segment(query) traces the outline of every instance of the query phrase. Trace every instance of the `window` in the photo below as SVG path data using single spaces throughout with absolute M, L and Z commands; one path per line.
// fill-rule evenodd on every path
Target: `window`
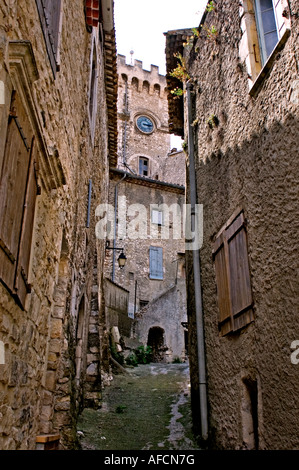
M 37 180 L 37 152 L 34 143 L 34 136 L 24 108 L 18 95 L 14 91 L 12 99 L 6 139 L 3 163 L 0 176 L 0 277 L 1 281 L 15 297 L 21 306 L 24 307 L 26 295 L 31 290 L 28 281 L 30 256 L 36 197 L 39 192 Z
M 163 212 L 159 210 L 155 209 L 153 209 L 151 215 L 152 215 L 151 220 L 152 218 L 152 223 L 159 225 L 163 225 Z
M 149 161 L 148 159 L 143 157 L 139 157 L 139 175 L 144 176 L 148 176 L 149 174 Z
M 240 9 L 242 37 L 239 46 L 239 53 L 240 59 L 246 66 L 248 73 L 248 77 L 250 92 L 253 96 L 258 89 L 264 78 L 271 68 L 272 60 L 275 56 L 275 52 L 281 49 L 284 45 L 289 35 L 290 20 L 287 18 L 288 0 L 240 0 Z
M 147 300 L 139 300 L 139 306 L 140 310 L 148 305 L 149 301 Z
M 61 10 L 62 12 L 61 4 L 62 0 L 36 0 L 36 3 L 43 32 L 44 37 L 46 45 L 47 51 L 54 76 L 59 69 L 59 45 L 61 25 Z
M 253 304 L 249 266 L 247 247 L 247 239 L 245 221 L 243 212 L 239 212 L 237 216 L 233 216 L 219 233 L 216 238 L 213 248 L 213 256 L 215 264 L 217 291 L 220 317 L 219 320 L 219 328 L 221 335 L 236 331 L 245 326 L 253 320 L 253 312 L 252 308 Z
M 164 280 L 163 279 L 163 251 L 162 247 L 150 247 L 150 279 Z
M 281 36 L 284 26 L 281 8 L 281 0 L 255 0 L 255 5 L 257 28 L 262 62 L 263 66 L 272 52 Z

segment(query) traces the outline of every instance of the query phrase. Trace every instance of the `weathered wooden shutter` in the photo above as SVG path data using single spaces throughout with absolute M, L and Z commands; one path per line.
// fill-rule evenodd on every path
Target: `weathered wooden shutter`
M 230 290 L 228 262 L 228 258 L 227 247 L 225 246 L 223 234 L 221 234 L 214 244 L 214 256 L 216 276 L 219 310 L 219 329 L 223 335 L 227 333 L 233 329 L 233 321 L 231 313 Z
M 52 69 L 55 77 L 55 74 L 59 67 L 58 60 L 58 54 L 59 32 L 60 28 L 61 6 L 61 0 L 36 0 L 37 7 L 39 15 L 44 37 L 49 58 Z
M 28 281 L 29 274 L 30 252 L 31 247 L 36 199 L 39 189 L 37 178 L 37 154 L 34 145 L 34 140 L 32 140 L 31 152 L 27 176 L 26 194 L 24 200 L 24 207 L 22 225 L 20 240 L 20 244 L 18 260 L 16 272 L 15 287 L 16 293 L 21 305 L 24 305 L 26 296 L 31 291 L 31 287 Z
M 23 307 L 28 287 L 24 282 L 25 288 L 21 285 L 19 273 L 23 272 L 23 278 L 28 276 L 28 271 L 32 231 L 32 223 L 34 211 L 35 197 L 32 193 L 37 187 L 33 188 L 32 175 L 35 159 L 33 149 L 34 136 L 24 108 L 18 95 L 14 93 L 11 107 L 2 169 L 0 179 L 0 279 L 14 295 L 16 293 Z
M 14 289 L 14 278 L 19 249 L 19 244 L 22 224 L 24 200 L 26 189 L 27 175 L 30 157 L 30 147 L 33 134 L 26 118 L 25 112 L 18 97 L 14 94 L 9 120 L 5 150 L 0 182 L 0 275 L 2 280 L 12 292 Z
M 160 247 L 150 247 L 150 278 L 153 279 L 163 279 L 163 249 Z
M 217 290 L 220 316 L 219 321 L 220 330 L 222 335 L 226 334 L 230 331 L 235 331 L 250 323 L 253 319 L 253 312 L 252 307 L 253 303 L 247 247 L 247 239 L 244 215 L 242 211 L 221 233 L 215 242 L 213 252 L 215 263 Z

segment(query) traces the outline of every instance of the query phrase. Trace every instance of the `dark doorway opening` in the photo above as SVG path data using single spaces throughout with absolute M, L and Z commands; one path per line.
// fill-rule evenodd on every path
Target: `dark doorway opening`
M 164 330 L 160 327 L 152 327 L 149 331 L 148 336 L 148 340 L 147 345 L 151 347 L 152 349 L 152 355 L 153 353 L 152 360 L 154 362 L 165 362 L 165 354 L 167 350 L 167 348 L 165 344 L 164 334 Z
M 243 440 L 245 448 L 252 450 L 259 450 L 259 433 L 258 410 L 258 391 L 257 382 L 254 380 L 245 378 L 243 381 L 245 387 L 243 390 L 243 404 L 242 408 L 243 422 Z

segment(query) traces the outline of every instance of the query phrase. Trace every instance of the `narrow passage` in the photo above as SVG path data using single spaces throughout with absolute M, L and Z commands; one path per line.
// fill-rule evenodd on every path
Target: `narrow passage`
M 103 406 L 98 410 L 85 409 L 80 417 L 78 428 L 82 450 L 192 450 L 199 449 L 192 432 L 189 380 L 189 368 L 187 363 L 181 364 L 166 364 L 152 363 L 145 365 L 140 365 L 132 369 L 127 369 L 128 373 L 115 375 L 111 385 L 103 390 Z

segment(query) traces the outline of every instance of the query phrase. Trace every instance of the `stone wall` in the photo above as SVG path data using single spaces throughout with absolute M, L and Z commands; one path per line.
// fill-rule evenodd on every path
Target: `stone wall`
M 181 322 L 185 320 L 185 288 L 181 286 L 181 301 L 177 302 L 180 295 L 177 291 L 177 280 L 182 274 L 184 260 L 183 207 L 185 199 L 183 187 L 167 184 L 151 180 L 139 179 L 129 175 L 122 181 L 123 174 L 114 173 L 114 177 L 110 182 L 110 194 L 109 201 L 113 206 L 115 194 L 115 185 L 117 185 L 118 205 L 118 214 L 117 219 L 120 223 L 126 213 L 125 219 L 127 231 L 126 236 L 119 236 L 117 231 L 116 248 L 123 248 L 127 259 L 124 269 L 119 268 L 117 260 L 120 252 L 116 252 L 113 271 L 113 254 L 107 250 L 105 268 L 108 277 L 114 272 L 114 281 L 129 292 L 128 312 L 130 317 L 134 318 L 137 312 L 142 308 L 142 315 L 136 315 L 138 326 L 131 331 L 138 339 L 141 334 L 143 343 L 147 344 L 148 327 L 160 317 L 159 324 L 163 324 L 168 337 L 169 361 L 173 358 L 173 349 L 181 357 L 183 348 L 184 333 L 182 329 L 181 337 L 177 343 L 175 337 L 177 328 L 181 329 Z M 163 275 L 161 279 L 150 279 L 150 250 L 151 246 L 163 248 Z M 169 211 L 169 219 L 165 218 L 165 225 L 160 226 L 151 223 L 151 205 L 160 205 L 164 204 Z M 177 221 L 180 220 L 180 237 L 176 239 Z M 159 311 L 157 311 L 157 304 L 153 302 L 160 297 Z M 136 224 L 136 232 L 132 228 L 138 218 L 141 224 Z M 138 204 L 136 212 L 132 212 L 133 204 Z M 143 308 L 148 302 L 148 307 L 144 310 Z M 146 226 L 146 232 L 141 228 Z M 114 246 L 111 240 L 110 247 Z M 169 301 L 172 305 L 169 310 Z M 141 207 L 142 211 L 138 212 Z
M 259 88 L 250 94 L 246 66 L 239 57 L 241 37 L 239 2 L 222 0 L 206 18 L 205 25 L 189 50 L 188 72 L 194 81 L 192 96 L 195 144 L 197 192 L 198 201 L 204 206 L 204 235 L 203 246 L 200 252 L 205 332 L 209 420 L 211 445 L 223 449 L 259 448 L 264 449 L 299 449 L 298 415 L 296 405 L 298 390 L 298 367 L 291 362 L 291 343 L 299 337 L 297 271 L 298 246 L 296 235 L 298 228 L 298 35 L 298 1 L 288 1 L 290 8 L 285 13 L 291 24 L 290 36 L 275 54 L 259 79 Z M 219 315 L 215 270 L 212 254 L 214 237 L 238 208 L 242 208 L 245 214 L 254 312 L 254 321 L 235 333 L 221 336 L 218 329 Z M 190 253 L 187 260 L 189 330 L 193 405 L 198 425 L 199 418 L 194 301 L 194 287 L 192 277 L 192 261 Z M 208 37 L 207 32 L 214 25 L 217 31 L 216 35 Z M 218 117 L 210 126 L 208 121 L 212 115 Z
M 104 84 L 104 54 L 98 28 L 87 29 L 84 12 L 84 1 L 63 1 L 60 42 L 60 66 L 54 77 L 45 45 L 36 1 L 2 2 L 0 8 L 0 83 L 3 90 L 0 106 L 0 160 L 2 164 L 11 93 L 14 88 L 21 95 L 36 136 L 40 160 L 38 177 L 42 195 L 37 196 L 31 253 L 30 276 L 31 292 L 27 297 L 24 311 L 19 307 L 4 285 L 0 284 L 0 340 L 5 348 L 4 364 L 0 364 L 0 388 L 1 402 L 0 449 L 35 449 L 36 435 L 59 433 L 63 447 L 69 448 L 76 445 L 76 416 L 84 402 L 84 382 L 87 367 L 95 358 L 86 356 L 88 340 L 92 331 L 95 304 L 101 320 L 103 256 L 103 242 L 96 242 L 94 212 L 97 205 L 106 199 L 108 183 L 106 98 Z M 89 108 L 92 57 L 93 47 L 97 52 L 98 85 L 97 89 L 98 111 L 91 120 Z M 13 55 L 18 44 L 25 53 L 19 65 L 15 65 Z M 88 388 L 88 393 L 100 390 L 98 385 L 92 389 Z M 92 291 L 95 285 L 99 291 Z

